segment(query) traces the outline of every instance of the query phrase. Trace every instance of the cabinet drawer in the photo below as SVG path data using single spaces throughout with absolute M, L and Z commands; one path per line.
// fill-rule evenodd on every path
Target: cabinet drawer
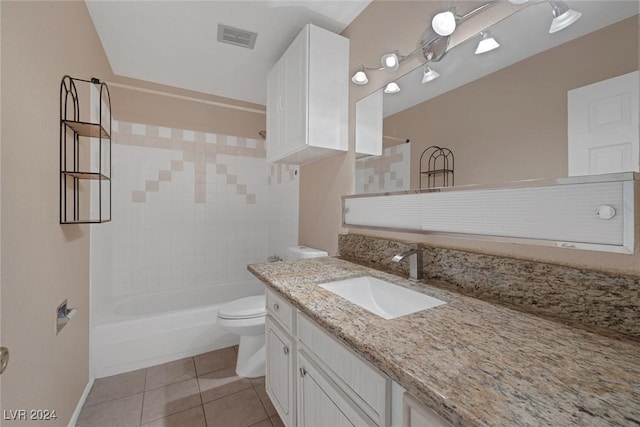
M 286 332 L 293 336 L 295 332 L 294 327 L 294 322 L 295 308 L 290 304 L 270 290 L 267 289 L 266 294 L 266 306 L 268 313 L 272 315 L 276 319 Z
M 305 316 L 298 312 L 297 318 L 298 336 L 299 342 L 307 348 L 309 353 L 319 365 L 323 367 L 326 372 L 349 396 L 364 412 L 380 426 L 388 425 L 390 412 L 389 408 L 390 404 L 389 394 L 390 386 L 390 380 L 382 373 L 360 357 L 351 351 Z

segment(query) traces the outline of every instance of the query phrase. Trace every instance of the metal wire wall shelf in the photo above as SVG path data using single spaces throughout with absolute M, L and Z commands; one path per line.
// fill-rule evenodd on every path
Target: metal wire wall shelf
M 65 75 L 62 79 L 60 89 L 60 224 L 86 224 L 107 222 L 111 220 L 111 131 L 112 127 L 110 94 L 106 84 L 95 78 L 88 80 L 75 78 Z M 82 121 L 80 117 L 80 98 L 93 108 L 92 93 L 97 94 L 97 106 L 95 122 Z M 84 90 L 78 91 L 79 86 Z M 89 115 L 91 109 L 87 109 Z
M 447 148 L 435 146 L 430 146 L 422 152 L 420 159 L 420 175 L 419 179 L 420 185 L 420 189 L 425 188 L 446 187 L 454 185 L 454 156 L 451 150 Z

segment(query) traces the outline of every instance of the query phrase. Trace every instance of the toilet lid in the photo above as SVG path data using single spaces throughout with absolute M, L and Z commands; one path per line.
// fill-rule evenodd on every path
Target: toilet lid
M 266 308 L 265 295 L 259 295 L 238 299 L 233 301 L 220 307 L 218 311 L 218 317 L 226 319 L 245 319 L 258 317 L 266 315 Z

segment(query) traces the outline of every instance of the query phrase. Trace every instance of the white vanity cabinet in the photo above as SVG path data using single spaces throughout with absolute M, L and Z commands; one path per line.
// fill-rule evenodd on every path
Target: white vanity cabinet
M 307 358 L 313 360 L 325 374 L 348 398 L 367 417 L 371 419 L 373 423 L 367 425 L 387 426 L 389 422 L 390 404 L 390 379 L 370 364 L 349 349 L 303 314 L 298 311 L 297 318 L 298 351 L 307 353 Z
M 266 141 L 267 161 L 297 164 L 304 164 L 348 149 L 348 91 L 349 77 L 348 72 L 349 40 L 339 35 L 308 23 L 281 57 L 269 74 L 267 82 L 267 136 Z
M 371 427 L 389 427 L 390 409 L 390 380 L 384 374 L 354 353 L 273 291 L 267 290 L 266 295 L 267 315 L 265 324 L 266 378 L 266 391 L 284 423 L 288 427 L 364 426 Z
M 335 337 L 273 291 L 267 289 L 266 296 L 267 311 L 266 324 L 266 391 L 286 427 L 339 427 L 346 426 L 369 427 L 452 427 L 433 411 L 423 406 L 409 395 L 400 385 L 392 381 L 382 372 L 350 349 Z

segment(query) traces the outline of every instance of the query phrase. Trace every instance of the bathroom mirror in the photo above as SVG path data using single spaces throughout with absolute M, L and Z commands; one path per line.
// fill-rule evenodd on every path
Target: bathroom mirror
M 551 9 L 547 3 L 533 4 L 490 28 L 491 34 L 500 44 L 499 48 L 483 54 L 474 54 L 481 37 L 474 37 L 450 50 L 439 62 L 432 62 L 428 65 L 440 74 L 438 78 L 423 84 L 424 71 L 422 65 L 396 81 L 401 89 L 398 93 L 384 94 L 382 88 L 357 103 L 366 102 L 369 97 L 383 97 L 383 156 L 356 155 L 356 193 L 386 192 L 421 188 L 419 162 L 421 153 L 430 145 L 449 148 L 455 156 L 455 185 L 499 183 L 509 181 L 568 176 L 568 144 L 567 91 L 638 70 L 638 1 L 567 1 L 570 7 L 583 13 L 581 19 L 563 30 L 550 35 Z M 356 133 L 363 120 L 371 122 L 372 118 L 356 113 Z

